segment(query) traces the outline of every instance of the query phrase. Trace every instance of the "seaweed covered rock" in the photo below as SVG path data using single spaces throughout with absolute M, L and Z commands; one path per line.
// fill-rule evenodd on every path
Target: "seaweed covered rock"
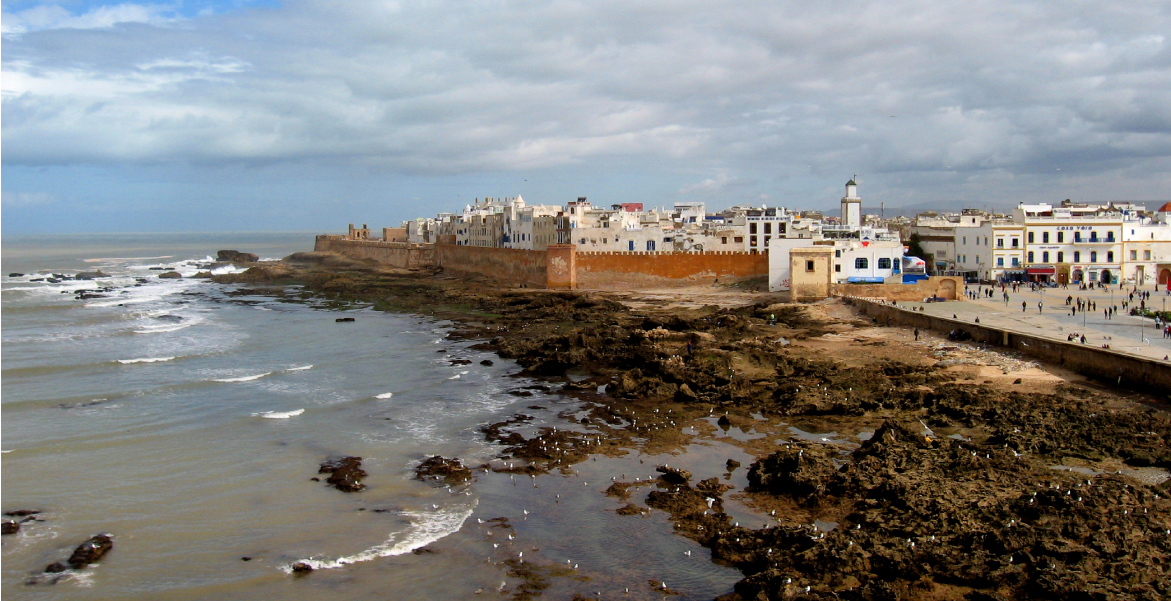
M 446 458 L 436 455 L 424 460 L 416 469 L 416 477 L 422 480 L 441 480 L 449 484 L 458 484 L 467 482 L 471 479 L 472 473 L 470 469 L 464 466 L 460 460 Z
M 366 486 L 360 482 L 368 475 L 365 471 L 361 469 L 361 457 L 346 456 L 339 459 L 328 460 L 322 463 L 318 473 L 330 473 L 327 483 L 344 492 L 355 492 L 363 490 Z
M 669 484 L 679 485 L 686 484 L 690 479 L 692 475 L 690 471 L 673 468 L 665 465 L 656 467 L 656 471 L 661 474 L 660 479 Z

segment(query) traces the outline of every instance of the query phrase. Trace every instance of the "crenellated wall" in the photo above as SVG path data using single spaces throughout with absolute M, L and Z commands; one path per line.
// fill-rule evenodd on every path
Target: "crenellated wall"
M 436 244 L 435 249 L 436 264 L 444 269 L 457 272 L 472 273 L 496 279 L 506 284 L 543 288 L 547 286 L 546 263 L 546 251 L 514 249 Z

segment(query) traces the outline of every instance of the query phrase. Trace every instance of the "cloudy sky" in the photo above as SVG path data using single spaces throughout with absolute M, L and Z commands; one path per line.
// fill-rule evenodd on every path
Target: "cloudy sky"
M 858 173 L 864 206 L 1009 206 L 1021 201 L 1171 199 L 1171 4 L 1165 0 L 1021 1 L 926 0 L 729 2 L 569 0 L 520 1 L 204 0 L 153 3 L 3 1 L 2 6 L 2 232 L 336 230 L 353 221 L 377 227 L 460 207 L 475 197 L 523 195 L 530 203 L 561 204 L 582 195 L 597 203 L 706 201 L 711 209 L 746 203 L 806 208 L 835 208 L 846 180 Z

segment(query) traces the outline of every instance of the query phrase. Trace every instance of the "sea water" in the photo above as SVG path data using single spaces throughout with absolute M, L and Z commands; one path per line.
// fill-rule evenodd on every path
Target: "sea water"
M 711 563 L 706 552 L 673 532 L 666 515 L 616 516 L 618 501 L 602 495 L 612 471 L 653 473 L 654 458 L 603 459 L 579 464 L 572 473 L 529 478 L 482 472 L 468 485 L 449 487 L 416 480 L 412 469 L 425 457 L 442 454 L 475 466 L 491 461 L 500 449 L 485 441 L 479 427 L 523 412 L 535 418 L 526 428 L 561 426 L 582 401 L 549 392 L 519 399 L 506 391 L 535 383 L 517 377 L 517 365 L 447 338 L 451 324 L 421 316 L 347 308 L 354 322 L 336 323 L 340 311 L 289 289 L 280 297 L 191 277 L 210 263 L 217 249 L 230 248 L 274 258 L 312 248 L 312 234 L 176 234 L 31 238 L 7 236 L 3 242 L 2 316 L 2 510 L 33 509 L 44 513 L 1 541 L 5 599 L 239 599 L 296 598 L 465 599 L 477 592 L 497 597 L 514 591 L 519 581 L 508 576 L 504 561 L 522 556 L 536 566 L 577 565 L 572 576 L 552 579 L 546 598 L 629 590 L 633 598 L 657 598 L 647 579 L 658 579 L 696 599 L 727 593 L 741 574 Z M 111 533 L 115 547 L 99 565 L 68 573 L 53 585 L 37 575 L 92 535 Z M 313 481 L 322 460 L 347 455 L 363 457 L 367 490 L 347 494 Z M 41 279 L 98 270 L 107 275 L 91 281 Z M 289 574 L 298 560 L 319 568 L 305 577 Z M 511 529 L 493 528 L 487 519 L 508 517 Z M 183 279 L 160 279 L 160 268 L 181 272 Z M 101 289 L 99 296 L 79 300 L 76 291 Z

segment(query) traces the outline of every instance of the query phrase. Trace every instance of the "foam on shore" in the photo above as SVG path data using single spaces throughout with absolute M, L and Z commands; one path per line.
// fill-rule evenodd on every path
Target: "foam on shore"
M 288 419 L 292 417 L 298 416 L 304 413 L 305 409 L 301 408 L 296 410 L 285 412 L 266 411 L 264 412 L 252 413 L 251 415 L 255 417 L 260 417 L 268 419 Z
M 249 376 L 245 376 L 233 378 L 213 379 L 214 382 L 230 383 L 243 382 L 256 380 L 272 374 L 274 372 L 266 372 L 260 374 Z
M 125 359 L 116 360 L 118 363 L 123 364 L 149 363 L 164 362 L 173 360 L 177 357 L 172 356 L 168 357 L 146 358 Z

